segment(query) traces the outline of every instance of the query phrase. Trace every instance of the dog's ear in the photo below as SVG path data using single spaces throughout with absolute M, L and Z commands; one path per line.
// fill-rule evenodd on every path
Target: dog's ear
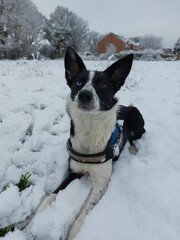
M 65 75 L 67 82 L 67 84 L 71 87 L 72 82 L 73 80 L 77 75 L 77 74 L 86 69 L 86 68 L 81 58 L 80 57 L 72 47 L 68 46 L 67 51 L 66 49 L 65 60 Z
M 114 88 L 116 92 L 119 90 L 124 83 L 126 78 L 128 75 L 131 69 L 133 60 L 133 54 L 129 54 L 129 55 L 121 59 L 114 63 L 104 71 L 113 81 Z

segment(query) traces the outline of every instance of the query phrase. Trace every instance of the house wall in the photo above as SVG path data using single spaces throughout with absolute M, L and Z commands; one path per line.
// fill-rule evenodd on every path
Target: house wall
M 136 45 L 130 44 L 130 49 L 135 51 L 139 51 L 140 49 L 138 45 Z
M 98 49 L 98 53 L 101 54 L 106 52 L 107 43 L 108 44 L 114 44 L 116 48 L 116 52 L 118 53 L 123 50 L 125 50 L 126 46 L 124 42 L 113 35 L 111 34 L 108 35 L 103 39 L 99 42 L 97 47 Z

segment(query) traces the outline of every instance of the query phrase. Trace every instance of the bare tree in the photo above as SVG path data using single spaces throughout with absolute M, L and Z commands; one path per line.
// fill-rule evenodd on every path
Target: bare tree
M 112 43 L 108 43 L 110 44 L 107 44 L 106 49 L 106 54 L 110 55 L 109 56 L 115 53 L 117 50 L 116 46 Z
M 157 50 L 162 48 L 162 39 L 163 38 L 152 35 L 147 35 L 145 36 L 141 38 L 140 37 L 140 42 L 143 46 L 144 48 L 149 49 Z
M 88 51 L 93 54 L 96 55 L 97 53 L 97 44 L 100 38 L 101 34 L 95 31 L 91 31 L 88 33 L 87 44 L 86 42 L 87 46 L 87 51 Z

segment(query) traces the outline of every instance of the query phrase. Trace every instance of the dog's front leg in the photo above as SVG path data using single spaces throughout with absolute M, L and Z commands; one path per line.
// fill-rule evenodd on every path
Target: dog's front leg
M 50 194 L 49 196 L 44 199 L 38 208 L 35 215 L 30 222 L 25 228 L 24 231 L 27 233 L 29 233 L 31 229 L 33 221 L 34 218 L 45 209 L 54 201 L 55 201 L 55 199 L 57 195 L 58 194 L 53 193 L 55 194 Z
M 69 172 L 66 178 L 65 179 L 55 191 L 44 199 L 41 203 L 36 212 L 35 215 L 30 222 L 25 228 L 24 231 L 27 233 L 29 233 L 31 229 L 33 221 L 34 218 L 40 213 L 44 210 L 50 205 L 51 205 L 52 202 L 54 202 L 59 191 L 64 190 L 71 182 L 77 178 L 79 179 L 80 178 L 84 175 L 82 174 L 76 174 L 78 173 Z
M 67 239 L 68 240 L 73 240 L 76 235 L 79 231 L 83 223 L 86 216 L 93 208 L 99 201 L 105 192 L 108 186 L 109 181 L 110 181 L 112 170 L 112 160 L 109 160 L 109 161 L 102 164 L 97 164 L 89 166 L 90 167 L 89 171 L 88 171 L 92 180 L 92 188 L 83 206 L 82 207 L 80 212 L 75 220 L 68 230 Z

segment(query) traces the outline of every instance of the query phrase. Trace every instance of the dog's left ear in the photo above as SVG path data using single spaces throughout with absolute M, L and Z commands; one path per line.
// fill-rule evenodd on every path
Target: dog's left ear
M 81 58 L 80 57 L 72 47 L 68 46 L 67 51 L 66 49 L 65 60 L 65 76 L 67 81 L 67 85 L 68 83 L 69 87 L 71 87 L 73 79 L 77 76 L 77 74 L 86 69 L 86 68 Z
M 133 54 L 129 54 L 129 55 L 119 60 L 113 64 L 104 71 L 113 81 L 113 84 L 116 92 L 122 87 L 125 81 L 125 80 L 129 73 L 131 69 L 133 60 Z

